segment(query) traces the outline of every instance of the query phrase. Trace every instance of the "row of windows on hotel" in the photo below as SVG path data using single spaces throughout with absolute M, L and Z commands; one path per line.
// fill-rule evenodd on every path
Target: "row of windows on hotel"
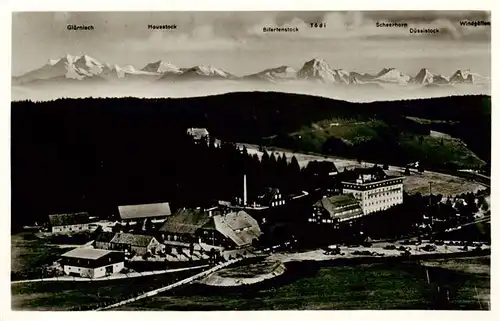
M 372 210 L 368 209 L 365 210 L 365 214 L 367 214 L 379 211 L 386 210 L 393 206 L 394 204 L 390 206 L 386 206 L 378 207 Z
M 400 187 L 401 188 L 396 188 L 384 190 L 377 192 L 373 192 L 368 194 L 360 192 L 358 193 L 353 193 L 354 196 L 357 197 L 367 196 L 368 198 L 372 198 L 384 196 L 389 196 L 390 194 L 402 192 L 402 188 Z
M 402 184 L 404 182 L 401 180 L 396 180 L 398 181 L 390 180 L 392 181 L 387 181 L 378 183 L 370 184 L 369 187 L 371 189 L 383 186 L 386 186 L 398 184 Z M 344 188 L 355 188 L 363 186 L 367 186 L 368 185 L 354 184 L 344 184 Z
M 357 198 L 361 198 L 360 197 L 364 196 L 364 199 L 377 198 L 379 198 L 389 196 L 392 194 L 395 194 L 399 192 L 397 191 L 392 191 L 394 192 L 390 192 L 377 194 L 364 195 L 361 193 L 356 193 L 352 194 Z M 401 198 L 401 196 L 397 196 L 397 198 Z
M 390 194 L 397 193 L 402 191 L 402 188 L 393 188 L 391 189 L 385 189 L 381 191 L 370 193 L 366 195 L 369 198 L 373 198 L 383 196 L 389 196 Z
M 398 200 L 402 199 L 401 198 L 400 196 L 396 196 L 398 197 L 394 197 L 389 199 L 385 199 L 377 201 L 369 202 L 365 204 L 368 206 L 373 205 L 380 204 L 388 202 L 392 202 Z
M 314 218 L 309 218 L 308 221 L 311 222 L 332 223 L 339 221 L 339 222 L 344 221 L 350 219 L 355 219 L 363 216 L 366 214 L 360 214 L 358 215 L 349 217 L 342 219 L 321 219 L 321 220 Z
M 356 209 L 349 209 L 351 210 L 342 211 L 341 214 L 349 214 L 354 212 L 358 210 Z M 322 217 L 321 212 L 317 211 L 319 212 L 314 213 L 314 211 L 312 215 L 313 217 L 317 216 L 320 217 L 321 215 Z

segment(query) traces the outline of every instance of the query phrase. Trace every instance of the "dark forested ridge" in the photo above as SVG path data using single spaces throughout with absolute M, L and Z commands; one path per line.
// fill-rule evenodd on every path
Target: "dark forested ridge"
M 336 155 L 357 156 L 365 158 L 391 157 L 384 162 L 393 163 L 407 161 L 394 150 L 400 142 L 392 138 L 408 131 L 414 135 L 427 134 L 430 129 L 440 130 L 460 139 L 483 160 L 489 163 L 491 137 L 490 96 L 472 96 L 358 104 L 305 95 L 254 92 L 250 93 L 235 93 L 206 97 L 178 99 L 144 99 L 132 98 L 110 99 L 64 99 L 48 102 L 13 102 L 11 107 L 12 193 L 12 215 L 44 215 L 50 212 L 95 208 L 101 211 L 112 211 L 117 204 L 180 200 L 196 203 L 200 196 L 204 199 L 234 196 L 234 191 L 241 186 L 241 177 L 234 176 L 244 171 L 235 161 L 231 149 L 212 151 L 193 146 L 185 135 L 187 127 L 206 127 L 210 133 L 223 141 L 265 143 L 272 136 L 278 144 L 283 137 L 283 145 L 290 144 L 286 136 L 314 123 L 330 118 L 365 121 L 375 119 L 383 123 L 376 139 L 360 145 L 353 152 L 328 140 L 326 152 Z M 429 125 L 408 120 L 408 116 L 429 120 L 443 120 L 447 122 L 433 122 Z

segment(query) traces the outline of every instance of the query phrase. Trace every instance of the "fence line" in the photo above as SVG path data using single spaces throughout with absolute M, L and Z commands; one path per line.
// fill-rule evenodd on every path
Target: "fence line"
M 210 269 L 172 284 L 150 291 L 144 293 L 136 297 L 118 302 L 105 307 L 96 309 L 98 311 L 110 309 L 114 308 L 130 303 L 134 302 L 138 300 L 156 295 L 159 293 L 170 290 L 176 287 L 193 282 L 197 279 L 204 277 L 216 271 L 242 260 L 242 258 L 234 259 L 218 265 Z
M 150 271 L 140 272 L 135 272 L 123 274 L 119 274 L 92 279 L 93 278 L 88 278 L 69 276 L 46 278 L 23 280 L 11 281 L 11 284 L 13 284 L 39 282 L 62 281 L 81 282 L 107 281 L 112 280 L 124 279 L 141 277 L 171 273 L 191 270 L 205 268 L 210 265 L 203 265 L 199 266 L 165 270 Z

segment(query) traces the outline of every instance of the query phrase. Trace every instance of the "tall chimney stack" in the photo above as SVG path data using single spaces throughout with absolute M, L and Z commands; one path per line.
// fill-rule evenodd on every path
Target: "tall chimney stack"
M 244 175 L 243 184 L 243 205 L 246 206 L 247 204 L 247 189 L 246 178 L 246 174 Z

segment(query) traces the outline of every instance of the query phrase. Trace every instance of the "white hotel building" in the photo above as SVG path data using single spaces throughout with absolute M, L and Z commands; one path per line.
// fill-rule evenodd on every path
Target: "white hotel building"
M 404 177 L 387 176 L 381 168 L 367 168 L 365 169 L 355 169 L 353 174 L 357 175 L 355 179 L 342 181 L 342 194 L 352 194 L 360 203 L 364 215 L 388 209 L 393 206 L 403 203 L 403 181 Z

